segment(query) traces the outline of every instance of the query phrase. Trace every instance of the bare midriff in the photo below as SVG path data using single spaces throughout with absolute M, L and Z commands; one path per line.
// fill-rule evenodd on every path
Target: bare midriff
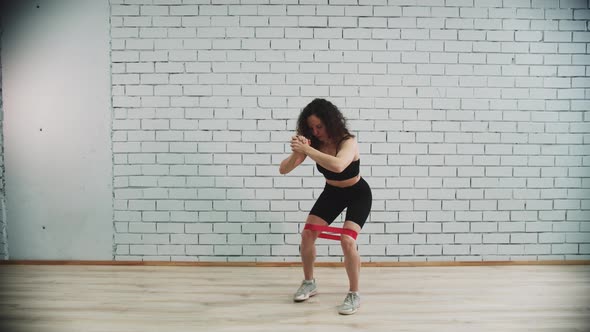
M 332 186 L 343 188 L 352 186 L 357 183 L 360 179 L 360 175 L 358 175 L 354 177 L 349 179 L 343 180 L 330 180 L 326 179 L 326 183 Z

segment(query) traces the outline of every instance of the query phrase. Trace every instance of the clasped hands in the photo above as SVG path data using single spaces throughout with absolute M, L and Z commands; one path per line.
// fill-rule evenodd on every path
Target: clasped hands
M 302 154 L 306 154 L 307 149 L 309 148 L 311 144 L 310 140 L 305 137 L 306 136 L 297 135 L 292 137 L 290 145 L 293 152 Z

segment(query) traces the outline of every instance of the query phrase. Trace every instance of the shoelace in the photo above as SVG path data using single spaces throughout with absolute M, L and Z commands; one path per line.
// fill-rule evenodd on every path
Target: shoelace
M 313 287 L 313 283 L 306 283 L 302 284 L 298 292 L 299 293 L 304 293 L 310 291 Z
M 348 293 L 344 301 L 345 304 L 348 304 L 352 306 L 354 303 L 354 298 L 352 293 Z

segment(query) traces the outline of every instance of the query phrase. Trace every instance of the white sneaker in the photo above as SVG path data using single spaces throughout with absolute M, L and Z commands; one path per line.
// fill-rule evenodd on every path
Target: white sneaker
M 317 287 L 314 279 L 310 280 L 303 280 L 300 287 L 294 295 L 293 299 L 295 302 L 299 302 L 304 301 L 317 294 Z
M 356 313 L 360 306 L 360 297 L 358 293 L 359 292 L 349 292 L 344 300 L 342 305 L 338 306 L 338 310 L 339 314 L 346 315 L 350 315 Z

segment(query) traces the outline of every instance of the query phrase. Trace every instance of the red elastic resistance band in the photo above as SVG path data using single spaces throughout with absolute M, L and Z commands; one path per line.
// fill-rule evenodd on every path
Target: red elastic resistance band
M 312 224 L 306 224 L 304 228 L 315 231 L 319 231 L 320 233 L 318 237 L 327 239 L 336 240 L 341 240 L 341 235 L 335 235 L 338 234 L 345 234 L 351 237 L 356 240 L 358 233 L 353 230 L 335 227 L 323 226 Z

